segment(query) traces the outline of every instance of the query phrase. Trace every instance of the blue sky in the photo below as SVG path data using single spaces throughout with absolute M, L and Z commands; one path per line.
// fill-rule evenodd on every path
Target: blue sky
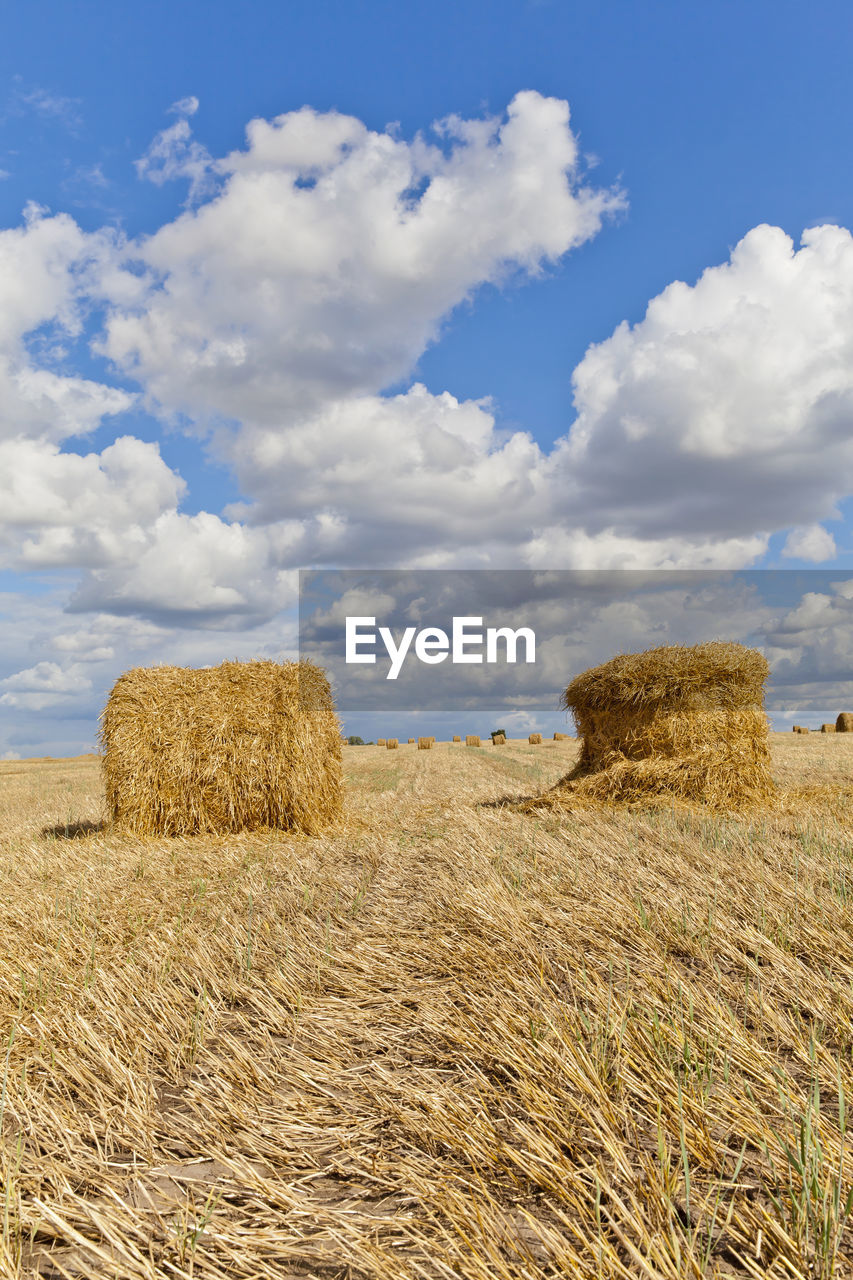
M 851 26 L 847 5 L 499 2 L 222 4 L 37 3 L 5 13 L 0 88 L 0 755 L 84 751 L 108 687 L 127 665 L 287 653 L 294 643 L 294 570 L 311 564 L 449 567 L 853 569 L 853 226 Z

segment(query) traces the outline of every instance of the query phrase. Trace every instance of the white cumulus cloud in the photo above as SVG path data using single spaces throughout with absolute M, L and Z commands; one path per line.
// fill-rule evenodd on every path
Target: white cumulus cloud
M 804 528 L 794 529 L 788 536 L 780 554 L 786 557 L 801 559 L 817 563 L 829 561 L 837 555 L 837 548 L 833 535 L 821 525 L 814 525 Z
M 609 528 L 626 537 L 657 538 L 681 534 L 685 540 L 751 537 L 794 526 L 815 524 L 836 515 L 835 503 L 853 488 L 853 241 L 848 230 L 827 225 L 806 230 L 799 251 L 781 229 L 762 225 L 747 233 L 725 264 L 708 269 L 693 287 L 677 281 L 650 302 L 644 319 L 632 327 L 622 323 L 608 340 L 590 348 L 573 375 L 577 420 L 551 462 L 571 507 L 592 535 Z
M 309 108 L 249 124 L 246 149 L 215 163 L 224 185 L 220 194 L 163 227 L 134 250 L 150 271 L 150 290 L 132 306 L 115 304 L 101 349 L 168 411 L 181 411 L 197 420 L 250 422 L 283 430 L 342 397 L 375 394 L 406 373 L 438 333 L 441 320 L 480 285 L 514 270 L 535 271 L 596 234 L 605 215 L 622 206 L 620 194 L 592 188 L 578 175 L 578 154 L 567 103 L 529 91 L 515 95 L 504 119 L 465 121 L 452 117 L 439 124 L 439 141 L 403 141 L 336 112 L 318 113 Z M 186 118 L 163 133 L 143 165 L 148 174 L 195 173 Z

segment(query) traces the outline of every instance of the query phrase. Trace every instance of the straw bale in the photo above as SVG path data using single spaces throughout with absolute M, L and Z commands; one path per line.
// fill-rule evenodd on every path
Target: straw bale
M 454 735 L 452 739 L 453 743 L 461 743 L 461 736 L 459 735 Z
M 386 749 L 398 749 L 398 740 L 395 738 L 391 738 L 386 740 Z
M 376 741 L 376 745 L 381 747 L 386 745 L 386 738 L 378 738 Z
M 312 663 L 226 662 L 217 667 L 196 669 L 167 666 L 134 669 L 124 673 L 114 685 L 101 718 L 100 740 L 104 750 L 103 767 L 108 812 L 116 828 L 144 835 L 222 834 L 266 828 L 318 833 L 340 813 L 342 798 L 342 752 L 339 726 L 326 674 Z
M 570 739 L 571 735 L 566 734 L 558 732 L 553 733 L 553 741 L 561 741 Z
M 836 725 L 833 723 L 825 723 L 821 725 L 821 733 L 827 734 L 836 732 Z
M 408 740 L 408 744 L 414 744 L 415 742 L 415 738 L 413 737 L 409 737 Z
M 528 738 L 528 743 L 531 745 L 537 745 L 542 743 L 542 738 L 541 734 L 537 733 L 531 733 Z
M 837 718 L 836 723 L 836 731 L 840 733 L 843 732 L 853 732 L 853 713 L 847 713 L 841 712 Z
M 419 750 L 424 750 L 431 749 L 433 742 L 431 738 L 427 737 L 419 737 L 417 745 Z
M 719 641 L 693 646 L 669 646 L 617 657 L 578 676 L 566 689 L 561 705 L 572 711 L 583 743 L 578 764 L 556 787 L 586 799 L 638 801 L 661 795 L 726 809 L 765 801 L 773 794 L 768 745 L 768 721 L 763 709 L 763 687 L 770 668 L 759 651 Z
M 501 734 L 497 734 L 493 736 L 492 741 L 493 745 L 503 745 L 506 743 L 506 739 L 505 735 Z
M 475 735 L 467 735 L 465 742 L 466 746 L 471 747 L 479 747 L 481 743 L 480 737 Z

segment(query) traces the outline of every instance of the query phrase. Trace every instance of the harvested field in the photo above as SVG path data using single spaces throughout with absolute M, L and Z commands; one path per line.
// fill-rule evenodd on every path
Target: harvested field
M 853 737 L 793 739 L 790 733 L 769 736 L 775 800 L 765 811 L 725 816 L 705 810 L 596 807 L 580 813 L 516 813 L 506 801 L 550 786 L 577 761 L 579 742 L 508 742 L 502 752 L 373 752 L 344 747 L 346 802 L 342 825 L 319 837 L 266 831 L 218 837 L 144 838 L 101 828 L 105 812 L 98 761 L 0 762 L 2 1105 L 4 1213 L 0 1275 L 193 1280 L 457 1280 L 672 1280 L 702 1277 L 803 1278 L 853 1275 L 853 1242 L 844 1214 L 853 1168 L 847 1125 L 853 1086 Z

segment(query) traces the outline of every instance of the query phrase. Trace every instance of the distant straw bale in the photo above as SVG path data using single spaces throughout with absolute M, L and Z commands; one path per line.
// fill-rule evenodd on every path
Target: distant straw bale
M 467 735 L 465 742 L 466 746 L 471 747 L 479 747 L 481 743 L 480 737 L 475 735 Z
M 376 741 L 376 745 L 381 747 L 386 745 L 386 738 L 378 738 Z
M 570 739 L 571 735 L 566 734 L 558 732 L 553 733 L 553 741 L 561 741 Z
M 537 733 L 531 733 L 528 738 L 528 743 L 531 745 L 538 745 L 542 743 L 542 738 L 541 734 Z
M 836 733 L 836 725 L 833 723 L 825 723 L 821 725 L 821 733 L 827 734 L 830 733 Z
M 417 745 L 419 750 L 424 750 L 431 749 L 433 742 L 431 738 L 427 737 L 419 737 Z
M 506 736 L 503 734 L 495 734 L 492 739 L 493 745 L 504 745 L 506 742 Z
M 394 738 L 386 739 L 386 749 L 398 749 L 398 739 Z
M 415 742 L 415 738 L 413 737 L 409 737 L 408 740 L 408 744 L 414 744 Z
M 436 738 L 432 735 L 429 739 L 429 741 L 431 746 L 434 746 L 436 742 Z
M 576 677 L 564 692 L 562 706 L 572 711 L 583 743 L 578 764 L 552 791 L 525 804 L 565 803 L 570 800 L 647 802 L 656 798 L 696 802 L 718 808 L 736 808 L 767 801 L 775 793 L 770 772 L 767 718 L 763 709 L 763 687 L 770 668 L 761 653 L 737 644 L 713 642 L 690 647 L 667 646 L 629 655 L 621 655 Z
M 217 667 L 197 669 L 168 666 L 131 669 L 116 680 L 101 718 L 100 740 L 104 750 L 103 767 L 108 812 L 115 828 L 143 835 L 223 834 L 267 828 L 317 834 L 340 813 L 342 800 L 342 754 L 339 725 L 326 675 L 312 663 L 226 662 Z
M 806 734 L 810 733 L 810 728 L 802 726 L 796 726 L 796 732 L 800 734 Z
M 461 743 L 461 736 L 459 735 L 454 735 L 452 739 L 453 743 Z
M 845 713 L 843 712 L 838 715 L 836 722 L 836 731 L 840 733 L 845 732 L 853 732 L 853 713 Z

